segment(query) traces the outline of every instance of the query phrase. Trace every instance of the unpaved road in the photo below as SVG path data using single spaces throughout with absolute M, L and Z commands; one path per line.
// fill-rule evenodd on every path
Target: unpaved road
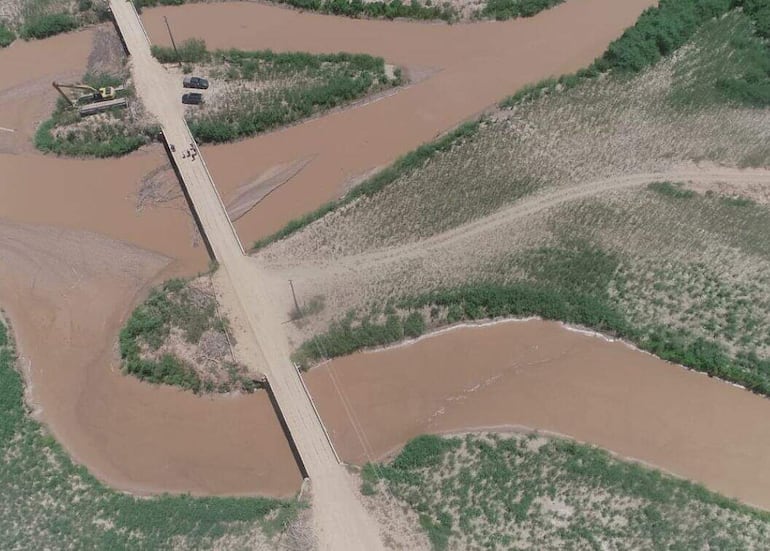
M 298 174 L 235 224 L 245 245 L 341 194 L 348 181 L 377 167 L 381 167 L 466 119 L 474 116 L 524 85 L 586 66 L 598 55 L 655 0 L 570 0 L 529 19 L 454 25 L 348 19 L 296 11 L 255 3 L 193 4 L 180 7 L 145 10 L 142 16 L 153 42 L 170 45 L 163 18 L 167 15 L 177 42 L 190 37 L 202 37 L 210 48 L 272 49 L 276 51 L 361 52 L 384 57 L 387 62 L 429 73 L 428 77 L 394 95 L 360 107 L 339 112 L 303 124 L 233 144 L 205 148 L 205 156 L 226 203 L 241 183 L 252 180 L 272 167 L 313 156 L 313 161 Z
M 460 243 L 479 243 L 509 224 L 552 208 L 560 204 L 657 182 L 669 181 L 702 184 L 725 183 L 736 189 L 746 186 L 764 185 L 770 188 L 770 170 L 758 169 L 716 168 L 712 167 L 701 169 L 689 167 L 662 172 L 635 174 L 603 179 L 567 187 L 548 189 L 524 198 L 493 214 L 425 239 L 359 254 L 294 265 L 288 262 L 284 263 L 275 250 L 268 253 L 273 267 L 282 271 L 285 278 L 299 278 L 310 273 L 317 284 L 320 278 L 333 281 L 341 274 L 354 272 L 364 274 L 379 273 L 391 266 L 432 255 L 452 255 L 450 251 Z M 290 238 L 285 245 L 291 249 Z
M 282 414 L 311 480 L 316 538 L 321 549 L 338 550 L 383 549 L 377 525 L 367 513 L 358 497 L 353 480 L 339 463 L 297 371 L 291 363 L 288 342 L 281 325 L 282 315 L 275 307 L 262 272 L 254 261 L 245 254 L 202 158 L 182 157 L 188 146 L 195 152 L 192 138 L 183 117 L 180 100 L 170 76 L 150 55 L 150 45 L 133 4 L 124 0 L 111 0 L 110 5 L 131 55 L 130 64 L 138 95 L 142 98 L 148 111 L 156 117 L 168 142 L 176 145 L 173 158 L 219 266 L 216 281 L 221 302 L 232 324 L 242 361 L 252 369 L 266 374 Z

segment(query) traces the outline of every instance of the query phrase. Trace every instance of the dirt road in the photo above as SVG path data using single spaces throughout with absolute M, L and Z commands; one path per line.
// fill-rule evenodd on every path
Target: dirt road
M 718 168 L 710 167 L 702 169 L 688 167 L 664 172 L 635 174 L 620 176 L 579 184 L 565 188 L 547 189 L 515 202 L 495 213 L 428 238 L 359 254 L 329 258 L 330 252 L 324 251 L 323 259 L 310 256 L 311 260 L 306 263 L 293 264 L 284 260 L 283 251 L 292 249 L 292 237 L 273 247 L 266 253 L 273 269 L 281 271 L 284 278 L 302 278 L 310 273 L 316 286 L 321 280 L 336 281 L 340 275 L 353 273 L 370 274 L 382 272 L 386 267 L 428 257 L 432 255 L 446 256 L 461 243 L 478 243 L 484 241 L 484 236 L 493 235 L 507 225 L 565 203 L 597 195 L 642 186 L 650 183 L 667 181 L 703 184 L 725 183 L 739 189 L 743 186 L 763 185 L 770 186 L 770 171 L 762 169 L 742 169 L 722 167 Z
M 132 3 L 122 0 L 111 0 L 110 5 L 131 55 L 131 68 L 137 91 L 148 109 L 157 119 L 168 142 L 175 145 L 172 155 L 213 252 L 220 265 L 217 281 L 221 301 L 232 323 L 242 361 L 252 369 L 265 373 L 311 480 L 316 534 L 321 549 L 339 550 L 382 549 L 378 528 L 366 512 L 356 493 L 352 480 L 339 463 L 297 371 L 289 360 L 289 346 L 281 325 L 282 313 L 276 309 L 261 271 L 253 260 L 245 255 L 225 208 L 184 120 L 182 108 L 171 78 L 150 54 L 150 44 Z

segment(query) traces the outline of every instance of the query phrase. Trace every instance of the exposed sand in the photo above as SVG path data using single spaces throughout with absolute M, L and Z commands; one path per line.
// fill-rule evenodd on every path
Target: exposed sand
M 381 352 L 360 353 L 328 363 L 308 373 L 307 382 L 343 459 L 357 463 L 384 457 L 418 434 L 468 430 L 476 428 L 518 425 L 569 435 L 699 482 L 726 495 L 763 508 L 770 508 L 770 434 L 765 423 L 770 416 L 770 401 L 728 384 L 672 365 L 624 345 L 566 329 L 554 322 L 530 321 L 457 329 Z M 357 422 L 363 445 L 350 420 Z
M 192 37 L 203 37 L 210 48 L 297 50 L 316 52 L 346 51 L 367 53 L 384 57 L 387 62 L 406 67 L 432 68 L 436 71 L 414 85 L 378 101 L 235 144 L 204 148 L 203 153 L 226 204 L 230 201 L 238 186 L 273 167 L 311 156 L 317 156 L 306 169 L 262 201 L 235 224 L 244 244 L 275 230 L 293 218 L 311 210 L 341 194 L 346 181 L 374 167 L 382 166 L 507 96 L 525 84 L 584 67 L 603 52 L 609 42 L 621 34 L 653 0 L 571 0 L 531 18 L 500 22 L 454 25 L 345 19 L 250 3 L 202 4 L 144 10 L 142 18 L 153 43 L 170 44 L 163 17 L 167 15 L 177 42 Z

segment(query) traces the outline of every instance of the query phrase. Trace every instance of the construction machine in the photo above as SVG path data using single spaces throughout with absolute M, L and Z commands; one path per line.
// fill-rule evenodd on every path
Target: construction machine
M 68 84 L 53 82 L 54 87 L 71 106 L 81 105 L 101 101 L 106 101 L 115 99 L 117 93 L 125 88 L 122 86 L 115 87 L 109 86 L 97 89 L 89 85 L 80 83 L 74 84 Z M 74 98 L 64 92 L 64 89 L 85 92 L 78 95 Z
M 73 107 L 79 107 L 79 111 L 82 117 L 91 114 L 109 109 L 113 107 L 127 107 L 127 99 L 116 97 L 117 92 L 124 90 L 123 86 L 114 87 L 110 86 L 95 88 L 84 83 L 70 84 L 59 83 L 54 81 L 52 84 L 62 97 Z M 69 91 L 69 94 L 64 91 Z

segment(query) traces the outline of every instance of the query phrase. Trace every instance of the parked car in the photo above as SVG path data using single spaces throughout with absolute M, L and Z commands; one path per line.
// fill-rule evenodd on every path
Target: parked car
M 184 77 L 183 84 L 184 88 L 208 89 L 209 83 L 207 79 L 201 77 L 193 76 Z
M 186 93 L 182 95 L 182 103 L 189 105 L 200 105 L 203 101 L 203 94 L 196 92 L 192 92 L 190 93 Z

